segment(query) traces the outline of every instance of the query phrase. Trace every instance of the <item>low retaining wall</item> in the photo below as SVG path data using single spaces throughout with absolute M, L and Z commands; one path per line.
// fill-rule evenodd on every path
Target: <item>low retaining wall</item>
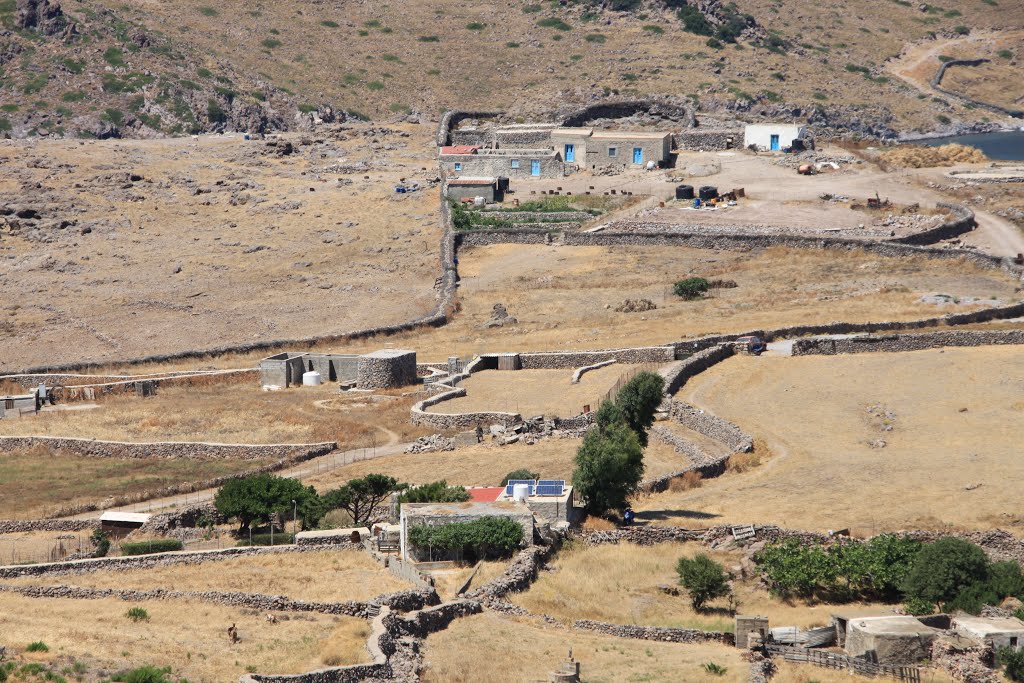
M 426 409 L 438 403 L 467 395 L 465 388 L 460 387 L 456 389 L 429 397 L 415 404 L 411 409 L 411 419 L 413 424 L 427 426 L 441 430 L 464 430 L 472 427 L 499 424 L 508 427 L 522 421 L 520 414 L 497 412 L 456 413 L 452 414 L 429 412 Z
M 904 352 L 949 347 L 974 347 L 990 345 L 1017 345 L 1024 344 L 1024 330 L 987 331 L 964 330 L 926 333 L 852 337 L 834 339 L 824 338 L 798 339 L 793 343 L 793 356 L 812 355 L 829 355 L 876 352 Z
M 77 438 L 37 436 L 0 436 L 0 450 L 25 450 L 40 446 L 68 454 L 87 457 L 129 459 L 154 458 L 197 460 L 212 460 L 229 459 L 240 460 L 275 459 L 293 461 L 324 455 L 336 449 L 337 442 L 327 442 L 312 444 L 278 444 L 260 445 L 193 442 L 133 442 L 105 441 Z
M 935 75 L 931 80 L 932 87 L 936 90 L 965 102 L 1005 115 L 1015 118 L 1024 118 L 1024 110 L 1017 110 L 982 101 L 942 87 L 941 83 L 948 69 L 955 66 L 978 66 L 991 60 L 985 58 L 975 59 L 954 59 L 941 63 Z
M 722 444 L 735 453 L 744 452 L 749 452 L 753 450 L 753 437 L 745 432 L 736 425 L 712 414 L 685 403 L 673 400 L 670 405 L 669 416 L 677 422 L 697 432 Z
M 889 240 L 890 242 L 911 245 L 922 245 L 933 244 L 942 240 L 950 239 L 971 231 L 977 226 L 974 212 L 966 206 L 957 204 L 938 202 L 937 206 L 953 212 L 953 219 L 933 228 L 921 231 L 908 236 Z
M 664 394 L 673 395 L 691 378 L 734 355 L 735 351 L 732 345 L 728 343 L 721 343 L 716 345 L 693 354 L 693 355 L 666 368 L 661 373 L 665 381 Z
M 548 352 L 520 353 L 521 368 L 525 370 L 536 369 L 557 369 L 578 368 L 612 360 L 623 364 L 668 363 L 675 359 L 675 349 L 670 346 L 655 346 L 631 348 L 587 351 Z
M 552 235 L 556 232 L 541 229 L 499 230 L 486 229 L 458 232 L 456 236 L 458 248 L 486 246 L 498 244 L 548 244 L 553 242 Z
M 571 384 L 577 384 L 585 373 L 613 364 L 618 361 L 614 359 L 603 361 L 591 365 L 578 368 L 573 374 L 571 380 Z
M 522 591 L 529 587 L 536 578 L 540 568 L 550 556 L 555 549 L 551 546 L 531 546 L 519 552 L 502 575 L 468 593 L 465 597 L 486 603 L 500 599 L 510 593 Z
M 100 527 L 99 520 L 66 520 L 42 519 L 40 520 L 0 520 L 0 534 L 42 531 L 47 532 L 82 531 Z
M 708 479 L 720 476 L 726 472 L 731 453 L 717 456 L 706 453 L 693 443 L 663 428 L 655 426 L 651 431 L 651 436 L 660 439 L 673 446 L 677 451 L 686 455 L 694 461 L 689 467 L 652 479 L 641 481 L 637 488 L 641 491 L 648 493 L 655 493 L 667 490 L 672 480 L 692 472 L 700 473 L 702 479 Z
M 735 644 L 734 635 L 730 633 L 676 628 L 664 628 L 613 624 L 589 620 L 578 620 L 573 623 L 573 627 L 577 629 L 597 632 L 615 637 L 676 643 L 689 643 L 716 642 L 731 646 Z

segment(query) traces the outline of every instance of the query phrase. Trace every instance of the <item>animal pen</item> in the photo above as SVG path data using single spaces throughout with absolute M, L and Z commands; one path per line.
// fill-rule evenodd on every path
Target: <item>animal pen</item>
M 821 650 L 773 644 L 769 644 L 765 646 L 770 655 L 779 657 L 788 662 L 807 663 L 824 668 L 849 671 L 854 674 L 872 677 L 879 676 L 885 676 L 909 683 L 921 683 L 921 670 L 915 667 L 878 664 L 863 659 Z

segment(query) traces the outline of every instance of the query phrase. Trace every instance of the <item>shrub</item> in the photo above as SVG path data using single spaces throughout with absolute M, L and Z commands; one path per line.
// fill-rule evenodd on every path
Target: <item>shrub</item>
M 63 58 L 62 63 L 67 70 L 73 73 L 78 74 L 83 73 L 86 64 L 85 60 L 76 60 L 72 58 Z
M 399 501 L 405 503 L 448 502 L 463 502 L 469 500 L 469 493 L 461 486 L 448 487 L 446 480 L 441 480 L 409 488 L 400 496 Z
M 600 44 L 604 44 L 606 41 L 606 35 L 599 33 L 590 33 L 585 36 L 584 39 L 586 42 Z
M 108 554 L 111 543 L 108 533 L 99 528 L 95 528 L 90 537 L 90 540 L 95 547 L 93 557 L 104 557 Z
M 953 600 L 959 594 L 973 584 L 986 581 L 988 577 L 988 561 L 983 551 L 977 546 L 958 538 L 946 537 L 927 545 L 917 554 L 904 582 L 904 589 L 908 596 L 940 604 Z
M 7 132 L 11 131 L 13 127 L 11 121 L 6 117 L 0 117 L 0 132 Z
M 105 61 L 109 64 L 116 67 L 121 67 L 125 66 L 122 49 L 112 46 L 105 51 L 103 55 Z
M 509 48 L 518 48 L 520 47 L 520 43 L 511 41 L 506 43 L 506 47 Z
M 435 43 L 440 42 L 440 38 L 435 35 L 431 35 L 427 36 L 419 36 L 417 40 L 424 43 Z
M 709 662 L 702 665 L 702 668 L 708 673 L 717 676 L 722 676 L 726 673 L 728 669 L 713 662 Z
M 693 608 L 698 611 L 703 610 L 705 604 L 709 601 L 729 594 L 728 577 L 723 567 L 702 552 L 692 559 L 683 557 L 678 560 L 676 570 L 679 576 L 679 581 L 689 594 Z
M 30 643 L 26 647 L 26 652 L 49 652 L 49 647 L 42 641 L 35 641 Z
M 126 616 L 128 619 L 134 622 L 144 621 L 148 621 L 150 618 L 146 609 L 139 607 L 132 607 L 127 611 Z
M 330 28 L 338 28 L 339 24 L 332 20 L 324 20 L 320 22 L 322 26 Z
M 824 93 L 816 91 L 812 95 L 815 100 L 822 101 L 826 101 L 830 98 Z
M 700 298 L 703 293 L 707 292 L 710 288 L 710 283 L 707 279 L 699 277 L 691 277 L 676 282 L 673 287 L 673 292 L 685 300 L 694 300 Z
M 656 35 L 660 35 L 664 33 L 664 29 L 657 25 L 646 25 L 642 27 L 644 31 Z
M 294 543 L 294 534 L 283 533 L 268 533 L 252 534 L 251 538 L 247 535 L 241 538 L 236 545 L 240 547 L 251 546 L 268 546 L 289 545 Z
M 1010 647 L 1003 647 L 998 650 L 997 655 L 997 664 L 1003 667 L 1006 677 L 1013 681 L 1024 681 L 1024 650 Z
M 107 108 L 101 116 L 101 119 L 105 120 L 116 126 L 119 126 L 123 124 L 124 116 L 123 112 L 115 108 Z
M 500 486 L 506 486 L 510 480 L 535 480 L 540 478 L 540 474 L 524 468 L 520 468 L 512 471 L 505 475 Z
M 110 679 L 117 683 L 173 683 L 168 677 L 171 667 L 160 668 L 153 666 L 144 666 L 139 668 L 116 674 Z
M 471 22 L 466 25 L 467 30 L 481 31 L 486 28 L 486 24 L 479 22 Z
M 678 7 L 677 16 L 679 20 L 683 22 L 685 31 L 699 35 L 710 36 L 714 33 L 711 25 L 700 10 L 693 6 L 685 4 L 685 0 L 678 0 L 684 4 Z M 674 3 L 670 2 L 669 4 L 670 8 Z
M 213 98 L 209 98 L 207 105 L 207 116 L 209 123 L 214 124 L 223 123 L 227 121 L 227 115 L 219 101 Z
M 585 503 L 585 508 L 590 515 L 602 515 L 611 510 L 621 510 L 625 508 L 629 496 L 634 492 L 642 477 L 643 471 L 643 461 L 642 448 L 635 432 L 622 419 L 588 431 L 576 456 L 573 477 L 573 486 Z
M 537 13 L 542 10 L 542 6 L 538 4 L 530 4 L 532 5 L 527 5 L 522 8 L 523 13 Z
M 572 27 L 561 19 L 556 17 L 548 17 L 538 21 L 537 25 L 541 27 L 555 29 L 555 30 L 567 32 L 572 30 Z
M 904 603 L 904 609 L 910 614 L 916 616 L 929 615 L 934 613 L 935 609 L 934 603 L 918 598 L 908 598 Z
M 385 84 L 380 81 L 372 81 L 367 84 L 368 89 L 372 91 L 379 91 L 385 89 Z
M 943 114 L 936 115 L 936 121 L 943 125 L 947 125 L 951 123 L 951 119 L 947 116 Z
M 523 541 L 524 529 L 520 523 L 505 517 L 486 516 L 471 521 L 441 525 L 415 525 L 409 529 L 409 539 L 414 547 L 435 549 L 446 553 L 457 552 L 475 559 L 484 559 L 505 557 L 511 554 Z
M 131 73 L 122 77 L 112 74 L 103 74 L 102 79 L 102 89 L 106 92 L 112 93 L 133 92 L 140 90 L 146 85 L 150 84 L 156 80 L 155 76 L 138 73 Z
M 22 92 L 27 95 L 39 92 L 46 86 L 49 80 L 49 75 L 45 73 L 33 74 L 22 86 Z
M 1010 50 L 1006 49 L 1002 49 L 997 52 L 997 54 L 1000 58 L 1007 59 L 1013 59 L 1013 54 Z
M 127 556 L 178 551 L 183 550 L 183 544 L 181 540 L 175 539 L 154 539 L 156 540 L 122 543 L 120 547 L 122 554 Z
M 212 7 L 206 6 L 199 7 L 199 11 L 203 16 L 212 17 L 218 16 L 219 12 Z
M 268 49 L 273 49 L 282 45 L 281 41 L 273 38 L 267 38 L 262 40 L 260 44 L 264 47 Z
M 970 34 L 970 27 L 963 25 L 959 25 L 954 27 L 953 31 L 959 35 L 966 35 Z

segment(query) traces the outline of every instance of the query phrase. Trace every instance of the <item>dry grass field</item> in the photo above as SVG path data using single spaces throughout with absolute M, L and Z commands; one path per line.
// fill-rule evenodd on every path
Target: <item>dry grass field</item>
M 633 640 L 537 625 L 532 620 L 502 616 L 491 612 L 456 620 L 449 628 L 429 637 L 424 648 L 426 667 L 421 679 L 428 683 L 474 683 L 485 680 L 495 683 L 517 683 L 546 680 L 549 672 L 559 667 L 571 647 L 574 656 L 582 665 L 582 678 L 590 683 L 618 683 L 622 681 L 718 681 L 722 683 L 736 683 L 747 680 L 748 666 L 735 648 L 718 645 L 693 644 L 683 645 Z M 712 676 L 702 668 L 705 663 L 714 663 L 727 669 L 723 676 Z
M 0 305 L 0 335 L 7 349 L 0 360 L 0 372 L 46 364 L 112 360 L 255 341 L 332 334 L 411 319 L 434 307 L 438 233 L 436 190 L 399 195 L 392 188 L 401 176 L 424 181 L 433 127 L 404 124 L 386 129 L 354 123 L 340 131 L 284 138 L 295 145 L 294 154 L 279 157 L 261 141 L 234 136 L 124 141 L 41 140 L 1 145 L 0 199 L 37 208 L 44 222 L 59 219 L 78 221 L 74 226 L 4 234 L 0 249 L 6 276 L 18 282 L 19 296 Z
M 505 371 L 486 371 L 474 374 L 459 385 L 467 390 L 467 396 L 443 402 L 432 407 L 430 411 L 447 414 L 482 411 L 495 411 L 515 413 L 528 417 L 537 415 L 570 417 L 582 414 L 585 404 L 595 409 L 606 392 L 614 386 L 617 380 L 632 370 L 635 366 L 617 363 L 584 373 L 578 384 L 572 384 L 573 369 Z
M 95 503 L 109 497 L 155 491 L 172 485 L 215 478 L 255 468 L 268 461 L 262 460 L 224 460 L 134 459 L 126 460 L 64 455 L 57 455 L 45 448 L 39 447 L 28 450 L 3 452 L 0 456 L 0 468 L 3 472 L 0 482 L 0 518 L 39 518 L 59 508 L 82 503 Z
M 348 480 L 374 473 L 390 475 L 406 483 L 421 484 L 444 478 L 452 485 L 477 486 L 498 486 L 504 476 L 515 469 L 524 468 L 540 473 L 542 478 L 571 480 L 576 452 L 582 443 L 581 439 L 544 439 L 533 445 L 519 443 L 503 446 L 486 443 L 445 452 L 389 455 L 340 467 L 304 479 L 304 483 L 315 486 L 320 491 L 336 488 Z M 684 456 L 675 452 L 674 448 L 657 440 L 652 440 L 644 454 L 645 466 L 645 477 L 652 478 L 682 469 L 688 462 Z
M 0 593 L 0 632 L 5 633 L 9 655 L 33 641 L 42 641 L 50 647 L 49 655 L 33 656 L 44 660 L 66 655 L 93 662 L 95 667 L 111 672 L 147 665 L 170 666 L 175 675 L 197 683 L 223 683 L 236 680 L 247 671 L 266 673 L 298 673 L 331 665 L 353 664 L 370 660 L 365 648 L 370 624 L 358 618 L 310 614 L 291 615 L 272 624 L 255 611 L 181 601 L 129 603 L 116 599 L 82 600 L 44 600 Z M 150 619 L 134 623 L 124 615 L 134 605 L 146 610 Z M 240 642 L 232 645 L 225 632 L 233 622 L 237 626 Z
M 226 443 L 314 443 L 336 440 L 342 450 L 385 443 L 391 439 L 408 440 L 427 432 L 410 424 L 409 409 L 418 397 L 403 397 L 399 391 L 376 394 L 341 394 L 333 384 L 268 392 L 262 391 L 257 382 L 236 380 L 196 387 L 164 386 L 156 396 L 141 400 L 133 394 L 115 395 L 99 399 L 99 409 L 76 411 L 43 412 L 34 417 L 0 421 L 0 435 L 64 436 L 126 441 L 204 441 Z
M 706 550 L 698 543 L 665 543 L 643 548 L 630 544 L 589 547 L 574 545 L 560 552 L 553 563 L 555 571 L 542 573 L 540 577 L 527 591 L 514 595 L 513 601 L 534 613 L 550 615 L 566 623 L 580 618 L 616 623 L 732 632 L 734 628 L 733 617 L 728 613 L 729 599 L 722 598 L 710 603 L 705 614 L 693 611 L 685 590 L 680 587 L 680 596 L 672 596 L 660 590 L 658 586 L 679 586 L 675 566 L 680 557 L 691 557 Z M 772 597 L 752 578 L 738 578 L 733 583 L 738 613 L 768 616 L 772 626 L 797 626 L 803 628 L 828 625 L 832 606 L 824 605 L 809 607 L 802 603 L 790 604 Z M 711 552 L 713 558 L 738 575 L 743 552 Z M 843 611 L 878 611 L 880 605 L 843 604 Z
M 709 518 L 706 523 L 774 523 L 789 527 L 819 530 L 851 527 L 858 535 L 909 528 L 1017 529 L 1024 521 L 1017 512 L 1018 478 L 1024 474 L 1018 452 L 1021 421 L 1024 417 L 1024 371 L 1019 348 L 1009 346 L 934 350 L 907 353 L 793 357 L 735 357 L 685 384 L 680 397 L 733 422 L 766 442 L 775 455 L 762 467 L 704 482 L 699 490 L 653 495 L 638 502 L 637 509 L 667 523 L 694 524 L 693 513 Z M 872 448 L 868 442 L 884 440 L 885 448 Z
M 476 565 L 462 566 L 451 569 L 434 570 L 428 573 L 434 580 L 436 589 L 443 600 L 451 600 L 457 597 L 457 591 L 473 576 L 469 589 L 473 590 L 498 577 L 504 572 L 508 565 L 507 561 L 486 561 L 479 563 L 479 570 Z
M 362 551 L 328 551 L 307 553 L 285 553 L 233 558 L 195 565 L 180 565 L 152 568 L 94 572 L 62 576 L 24 577 L 12 579 L 11 583 L 56 585 L 147 590 L 158 588 L 181 591 L 198 591 L 255 592 L 274 595 L 283 595 L 293 599 L 323 602 L 366 601 L 382 594 L 410 589 L 411 584 L 396 577 Z
M 874 681 L 879 679 L 854 675 L 846 671 L 835 671 L 809 665 L 785 662 L 777 659 L 777 671 L 771 679 L 774 683 L 850 683 Z M 945 671 L 932 667 L 924 667 L 921 673 L 921 682 L 926 683 L 953 683 L 957 680 L 949 676 Z M 1005 681 L 1005 678 L 997 674 L 999 681 Z

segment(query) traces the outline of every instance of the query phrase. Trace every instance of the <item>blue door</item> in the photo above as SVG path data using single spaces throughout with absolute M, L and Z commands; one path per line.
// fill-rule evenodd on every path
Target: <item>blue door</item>
M 770 137 L 770 151 L 779 151 L 780 147 L 780 139 L 778 134 L 772 134 Z
M 564 158 L 565 162 L 575 162 L 574 145 L 572 144 L 565 144 L 565 151 Z
M 633 150 L 633 164 L 643 164 L 643 149 L 639 147 L 635 147 Z
M 539 160 L 531 160 L 531 176 L 539 177 L 541 169 Z

